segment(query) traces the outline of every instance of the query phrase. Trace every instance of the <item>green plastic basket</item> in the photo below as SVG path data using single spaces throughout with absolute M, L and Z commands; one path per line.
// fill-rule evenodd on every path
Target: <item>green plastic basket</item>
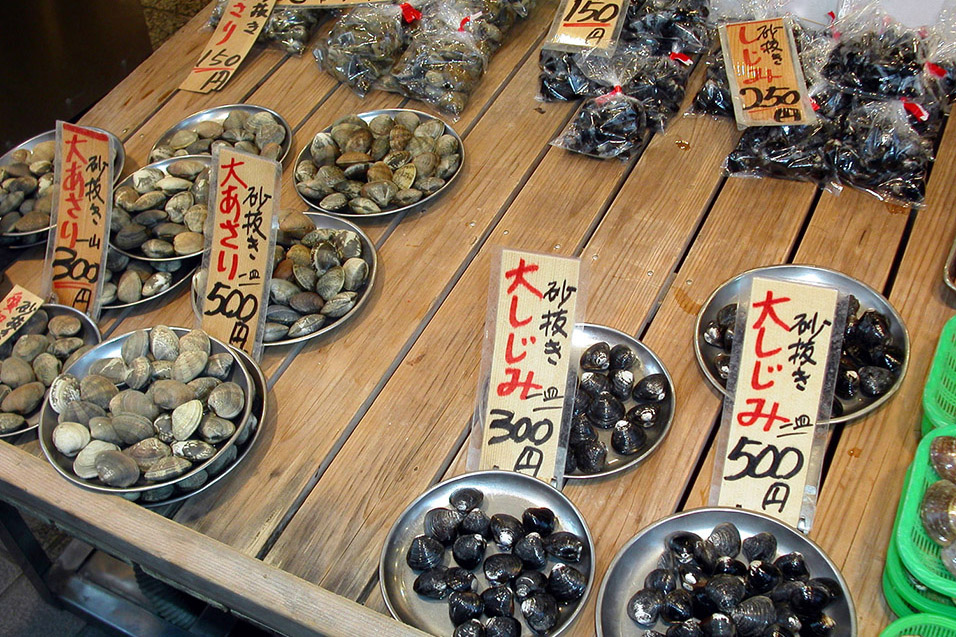
M 956 620 L 931 614 L 919 613 L 896 620 L 880 633 L 880 637 L 900 637 L 914 635 L 921 637 L 956 637 Z
M 898 617 L 906 617 L 917 612 L 905 602 L 900 595 L 896 592 L 885 571 L 882 577 L 883 594 L 886 602 L 891 611 Z
M 931 589 L 948 597 L 956 597 L 956 580 L 945 567 L 940 558 L 940 547 L 930 539 L 923 528 L 920 516 L 920 506 L 927 487 L 940 478 L 929 463 L 929 448 L 932 440 L 941 435 L 956 436 L 956 424 L 935 429 L 925 436 L 918 446 L 910 471 L 911 475 L 903 494 L 894 536 L 903 566 L 919 581 Z
M 935 354 L 923 392 L 923 435 L 933 428 L 956 424 L 956 315 L 945 324 L 940 335 Z

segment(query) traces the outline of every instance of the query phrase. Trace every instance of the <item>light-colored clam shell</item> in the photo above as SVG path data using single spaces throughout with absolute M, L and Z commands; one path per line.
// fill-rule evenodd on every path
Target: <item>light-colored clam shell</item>
M 23 385 L 14 389 L 5 397 L 0 405 L 0 410 L 7 412 L 11 412 L 26 416 L 33 412 L 39 405 L 45 395 L 46 389 L 42 382 L 35 381 Z
M 23 359 L 16 357 L 12 357 L 5 360 L 0 368 L 0 382 L 14 389 L 36 380 L 36 375 L 31 364 Z
M 121 355 L 124 361 L 129 363 L 136 358 L 145 356 L 149 351 L 149 333 L 145 330 L 138 330 L 129 334 L 124 341 L 121 347 Z
M 106 416 L 106 411 L 102 408 L 94 404 L 87 401 L 79 400 L 75 400 L 65 404 L 59 413 L 58 418 L 58 423 L 70 421 L 80 423 L 88 426 L 91 418 Z
M 234 362 L 234 357 L 230 354 L 226 352 L 221 352 L 210 356 L 204 374 L 224 381 L 228 378 Z
M 132 445 L 153 436 L 154 432 L 151 421 L 147 418 L 136 414 L 128 413 L 120 413 L 113 416 L 111 423 L 115 432 L 118 435 L 125 445 Z
M 144 388 L 151 381 L 151 368 L 149 359 L 145 356 L 141 356 L 132 360 L 128 366 L 128 370 L 126 378 L 126 383 L 129 388 L 137 390 Z
M 180 337 L 180 352 L 195 351 L 199 351 L 208 355 L 211 350 L 211 342 L 207 334 L 203 330 L 195 329 Z
M 80 389 L 81 399 L 97 405 L 104 409 L 109 408 L 110 402 L 119 392 L 116 384 L 109 379 L 101 375 L 93 374 L 88 374 L 80 380 Z
M 218 417 L 229 419 L 233 418 L 241 413 L 245 405 L 245 397 L 243 391 L 240 386 L 232 382 L 224 382 L 212 390 L 207 399 L 207 403 L 210 409 L 214 411 Z
M 49 400 L 51 408 L 59 415 L 66 404 L 80 399 L 80 387 L 79 380 L 73 375 L 68 373 L 59 376 L 53 382 L 50 387 L 49 394 Z
M 120 451 L 106 450 L 97 455 L 95 462 L 95 469 L 100 480 L 108 486 L 123 488 L 131 486 L 139 479 L 140 473 L 139 468 L 134 460 Z
M 158 407 L 168 410 L 173 410 L 183 404 L 196 399 L 195 392 L 183 382 L 176 380 L 170 379 L 168 380 L 158 380 L 154 382 L 148 390 L 147 395 Z
M 209 376 L 200 376 L 187 383 L 188 386 L 194 390 L 197 399 L 205 403 L 209 394 L 215 387 L 219 385 L 222 381 L 216 378 Z
M 161 459 L 173 455 L 170 447 L 154 436 L 140 441 L 122 451 L 136 462 L 141 471 L 146 471 Z
M 149 481 L 161 482 L 173 479 L 182 475 L 191 469 L 192 463 L 184 458 L 176 456 L 169 456 L 159 460 L 154 464 L 142 476 Z
M 52 432 L 52 441 L 57 450 L 69 457 L 73 457 L 77 454 L 90 442 L 91 438 L 90 430 L 85 426 L 79 423 L 71 422 L 65 422 L 57 425 Z
M 191 400 L 175 408 L 172 413 L 172 429 L 174 438 L 181 441 L 189 439 L 199 426 L 203 413 L 203 406 L 200 400 Z
M 202 420 L 199 429 L 200 436 L 207 442 L 214 445 L 230 438 L 235 432 L 235 424 L 230 421 L 211 414 L 206 414 Z
M 154 419 L 153 426 L 157 438 L 166 444 L 171 444 L 175 439 L 172 430 L 172 418 L 170 412 L 164 412 Z
M 112 419 L 109 417 L 92 417 L 89 422 L 89 431 L 93 439 L 112 443 L 118 445 L 123 444 L 122 440 L 115 430 L 112 425 Z
M 216 448 L 208 443 L 200 440 L 187 440 L 174 442 L 171 446 L 174 456 L 182 457 L 194 462 L 207 460 L 213 457 L 216 452 Z
M 123 359 L 119 357 L 110 357 L 95 361 L 90 365 L 89 374 L 101 375 L 105 377 L 115 384 L 121 384 L 125 382 L 128 369 Z
M 201 374 L 207 365 L 209 356 L 205 352 L 197 350 L 182 351 L 173 364 L 172 376 L 173 380 L 177 380 L 186 383 L 190 382 Z
M 40 334 L 26 334 L 18 338 L 13 347 L 12 355 L 22 359 L 30 364 L 40 353 L 46 352 L 52 342 L 48 336 Z
M 119 451 L 119 447 L 111 443 L 99 440 L 91 440 L 77 455 L 73 463 L 73 470 L 76 475 L 83 479 L 92 479 L 97 477 L 96 464 L 96 458 L 101 452 L 112 450 Z
M 0 413 L 0 433 L 8 433 L 22 428 L 26 423 L 25 419 L 21 415 L 12 413 Z
M 59 338 L 71 336 L 75 336 L 80 333 L 82 326 L 80 319 L 75 316 L 69 315 L 60 315 L 49 319 L 48 328 L 51 334 L 55 338 Z
M 179 354 L 179 338 L 169 327 L 161 325 L 157 325 L 150 330 L 149 335 L 151 353 L 156 360 L 165 360 L 174 361 Z

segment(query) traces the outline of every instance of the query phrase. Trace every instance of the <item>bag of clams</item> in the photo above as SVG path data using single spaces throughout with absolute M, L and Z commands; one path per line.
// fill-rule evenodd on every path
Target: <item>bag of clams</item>
M 275 7 L 266 22 L 257 39 L 257 43 L 263 43 L 273 46 L 293 55 L 301 55 L 306 49 L 323 15 L 327 12 L 321 8 L 305 7 Z M 207 26 L 213 29 L 217 26 L 228 4 L 228 0 L 219 0 L 213 8 Z

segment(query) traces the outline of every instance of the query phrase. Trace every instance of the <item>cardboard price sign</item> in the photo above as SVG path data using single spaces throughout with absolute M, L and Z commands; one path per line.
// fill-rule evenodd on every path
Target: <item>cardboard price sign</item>
M 207 247 L 203 260 L 206 283 L 203 299 L 201 327 L 209 334 L 260 359 L 265 324 L 265 312 L 273 266 L 273 255 L 278 224 L 278 199 L 281 165 L 276 161 L 228 148 L 217 148 L 213 155 L 210 183 L 210 203 L 206 229 Z
M 486 334 L 486 345 L 490 343 L 490 372 L 486 403 L 483 410 L 483 426 L 480 469 L 500 468 L 527 474 L 548 482 L 562 483 L 567 441 L 562 435 L 565 404 L 573 401 L 577 366 L 571 367 L 571 339 L 580 298 L 578 293 L 580 260 L 503 249 L 500 256 L 500 267 L 492 273 L 492 287 L 498 291 L 490 299 L 494 320 L 492 333 Z
M 778 280 L 755 278 L 746 305 L 738 308 L 731 373 L 727 387 L 733 391 L 725 399 L 714 484 L 720 490 L 715 504 L 764 512 L 806 532 L 811 526 L 846 316 L 846 300 L 840 300 L 836 289 Z
M 732 23 L 720 26 L 719 32 L 728 80 L 738 127 L 809 124 L 816 121 L 797 53 L 789 18 L 777 18 L 766 20 Z
M 56 129 L 55 184 L 56 191 L 51 216 L 52 223 L 44 267 L 44 283 L 43 298 L 53 298 L 55 302 L 73 307 L 89 315 L 94 321 L 98 319 L 100 293 L 102 288 L 101 265 L 105 260 L 107 248 L 112 204 L 113 164 L 112 151 L 107 134 L 58 120 Z
M 544 46 L 548 49 L 573 51 L 594 48 L 612 50 L 616 47 L 618 38 L 623 25 L 628 5 L 626 0 L 566 0 L 558 9 Z
M 276 0 L 230 0 L 217 26 L 204 51 L 184 82 L 180 85 L 180 89 L 201 93 L 207 93 L 221 90 L 236 71 L 262 30 L 273 9 Z
M 25 323 L 38 311 L 43 304 L 42 298 L 15 284 L 13 288 L 0 302 L 0 346 L 4 343 Z

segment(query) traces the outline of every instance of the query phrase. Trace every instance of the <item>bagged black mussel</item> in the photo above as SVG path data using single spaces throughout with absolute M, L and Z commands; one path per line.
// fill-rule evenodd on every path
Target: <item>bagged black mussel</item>
M 687 81 L 693 69 L 692 62 L 689 56 L 681 52 L 674 52 L 664 55 L 649 55 L 645 45 L 631 45 L 624 46 L 625 51 L 629 50 L 636 60 L 636 72 L 622 87 L 625 94 L 639 100 L 644 108 L 648 127 L 661 132 L 665 130 L 670 119 L 680 111 L 685 94 Z
M 269 16 L 256 42 L 272 45 L 294 55 L 301 55 L 305 50 L 318 25 L 319 21 L 326 12 L 324 9 L 311 7 L 276 7 Z M 217 26 L 228 4 L 228 0 L 219 0 L 213 8 L 209 20 L 208 25 L 213 28 Z
M 628 6 L 620 39 L 629 42 L 639 43 L 653 48 L 656 55 L 666 55 L 674 51 L 679 51 L 689 55 L 699 54 L 709 50 L 712 38 L 709 26 L 710 6 L 709 0 L 633 0 Z
M 332 28 L 329 34 L 314 50 L 314 56 L 321 67 L 361 96 L 366 94 L 380 77 L 388 74 L 407 44 L 409 27 L 420 19 L 421 13 L 410 4 L 397 5 L 378 3 L 358 6 L 341 17 Z
M 575 100 L 601 92 L 599 85 L 588 78 L 576 63 L 574 52 L 552 50 L 547 48 L 542 48 L 539 57 L 539 92 L 537 98 L 543 102 Z

